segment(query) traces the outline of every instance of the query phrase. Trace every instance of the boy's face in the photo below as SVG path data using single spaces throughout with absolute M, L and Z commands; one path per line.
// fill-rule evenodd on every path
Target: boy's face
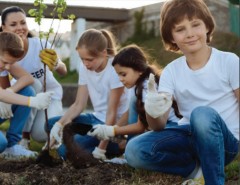
M 207 34 L 208 30 L 205 25 L 205 24 L 202 20 L 197 18 L 192 18 L 194 19 L 190 20 L 186 17 L 184 19 L 177 24 L 176 23 L 174 27 L 172 30 L 173 41 L 172 42 L 176 44 L 184 54 L 197 52 L 198 51 L 202 48 L 206 46 L 207 46 Z
M 142 73 L 134 70 L 132 68 L 128 67 L 124 67 L 118 64 L 114 65 L 114 68 L 118 75 L 120 80 L 126 88 L 130 88 L 134 86 L 136 83 L 136 82 Z
M 8 53 L 4 53 L 1 55 L 0 53 L 0 72 L 5 71 L 3 70 L 8 70 L 12 67 L 10 66 L 13 65 L 18 59 L 9 55 Z

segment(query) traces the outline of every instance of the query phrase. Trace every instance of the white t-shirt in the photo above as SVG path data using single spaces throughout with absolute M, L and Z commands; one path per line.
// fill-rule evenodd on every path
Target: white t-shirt
M 194 71 L 189 68 L 187 64 L 186 59 L 184 56 L 175 60 L 166 66 L 160 78 L 159 91 L 171 93 L 177 101 L 180 113 L 185 117 L 178 124 L 184 124 L 189 123 L 190 115 L 194 108 L 201 106 L 207 106 L 211 107 L 217 111 L 225 122 L 228 128 L 238 140 L 239 138 L 239 105 L 236 97 L 233 91 L 239 88 L 239 58 L 235 54 L 227 52 L 222 52 L 212 47 L 212 52 L 208 62 L 204 67 L 198 70 Z
M 28 38 L 28 40 L 29 44 L 27 53 L 22 60 L 18 61 L 17 63 L 28 72 L 35 78 L 39 80 L 42 84 L 43 86 L 44 80 L 44 65 L 41 61 L 40 57 L 39 56 L 40 52 L 42 49 L 40 42 L 40 40 L 37 36 L 32 38 Z M 61 85 L 59 83 L 55 78 L 52 73 L 46 65 L 46 91 L 53 91 L 54 95 L 52 97 L 53 99 L 60 100 L 62 99 L 63 90 Z M 44 47 L 45 45 L 45 40 L 42 41 L 43 45 Z M 48 42 L 48 48 L 50 47 Z
M 106 121 L 106 115 L 108 108 L 108 99 L 110 95 L 111 90 L 116 88 L 123 87 L 123 85 L 120 81 L 119 78 L 112 65 L 112 62 L 113 58 L 110 58 L 107 63 L 105 69 L 98 73 L 98 72 L 88 70 L 83 64 L 82 62 L 80 63 L 79 76 L 79 85 L 87 85 L 88 90 L 91 101 L 93 106 L 94 112 L 93 114 L 100 120 L 104 122 Z M 125 88 L 123 95 L 121 97 L 118 109 L 117 115 L 117 119 L 119 119 L 123 113 L 125 113 L 128 109 L 129 101 L 128 90 Z

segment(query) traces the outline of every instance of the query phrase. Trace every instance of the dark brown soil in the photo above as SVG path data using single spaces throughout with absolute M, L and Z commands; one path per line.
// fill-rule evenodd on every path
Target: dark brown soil
M 78 145 L 73 142 L 73 136 L 76 130 L 74 125 L 67 126 L 63 135 L 63 140 L 67 148 L 67 156 L 68 160 L 64 161 L 59 158 L 55 150 L 50 150 L 52 151 L 45 150 L 40 153 L 37 159 L 6 160 L 0 158 L 0 185 L 146 185 L 181 185 L 184 180 L 181 177 L 141 170 L 135 170 L 127 165 L 122 165 L 103 162 L 93 158 L 92 155 L 85 151 Z M 238 176 L 231 181 L 229 180 L 225 185 L 238 185 L 239 180 Z
M 38 164 L 32 159 L 18 161 L 16 160 L 0 160 L 0 184 L 9 185 L 24 184 L 41 185 L 73 185 L 77 184 L 96 185 L 115 184 L 116 180 L 120 177 L 126 179 L 131 178 L 131 173 L 126 171 L 126 166 L 119 165 L 107 163 L 99 163 L 93 166 L 88 167 L 80 169 L 75 169 L 73 166 L 66 162 L 55 161 L 54 165 L 52 167 L 42 164 Z
M 180 177 L 174 176 L 153 172 L 143 171 L 139 170 L 135 170 L 126 165 L 120 165 L 116 164 L 99 162 L 88 166 L 83 167 L 79 169 L 74 168 L 73 165 L 68 162 L 63 162 L 59 160 L 54 159 L 52 166 L 40 163 L 36 163 L 36 160 L 32 159 L 12 160 L 0 159 L 0 185 L 142 185 L 146 184 L 151 185 L 180 185 L 184 180 Z M 235 179 L 234 181 L 230 181 L 225 184 L 227 185 L 238 185 L 239 180 Z

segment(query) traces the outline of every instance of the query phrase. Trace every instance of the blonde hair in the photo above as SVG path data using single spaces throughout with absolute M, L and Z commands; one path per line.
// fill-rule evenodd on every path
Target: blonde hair
M 99 55 L 99 53 L 105 50 L 106 49 L 108 55 L 111 56 L 115 56 L 116 54 L 116 40 L 112 33 L 111 32 L 104 29 L 100 30 L 92 29 L 88 29 L 82 34 L 78 42 L 76 49 L 78 49 L 84 46 L 88 51 L 90 55 L 95 57 Z

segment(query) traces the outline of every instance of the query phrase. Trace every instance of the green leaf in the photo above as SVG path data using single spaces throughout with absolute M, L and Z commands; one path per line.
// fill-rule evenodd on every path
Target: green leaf
M 28 12 L 29 15 L 33 17 L 36 16 L 36 11 L 38 10 L 34 9 L 30 9 Z
M 69 14 L 71 15 L 68 15 L 68 19 L 73 20 L 77 17 L 73 14 Z

